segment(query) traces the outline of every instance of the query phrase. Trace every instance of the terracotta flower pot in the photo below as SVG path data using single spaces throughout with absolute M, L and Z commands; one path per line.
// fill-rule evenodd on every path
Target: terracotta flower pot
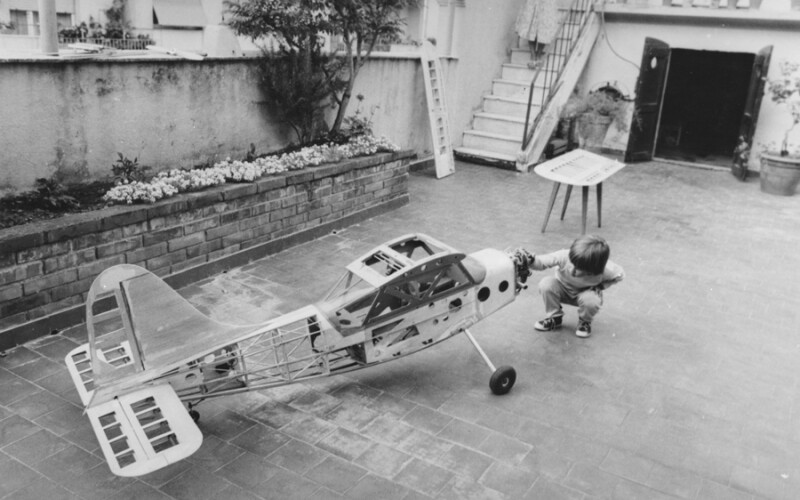
M 786 196 L 791 196 L 795 194 L 797 187 L 800 182 L 800 158 L 796 157 L 775 155 L 763 153 L 761 157 L 760 185 L 762 191 L 771 194 Z
M 603 144 L 604 140 L 612 121 L 610 116 L 588 113 L 580 116 L 578 122 L 580 136 L 583 138 L 584 146 L 592 148 L 601 148 Z

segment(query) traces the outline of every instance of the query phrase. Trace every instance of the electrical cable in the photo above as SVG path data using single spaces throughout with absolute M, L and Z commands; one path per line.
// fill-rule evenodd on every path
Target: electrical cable
M 601 24 L 601 29 L 603 33 L 605 41 L 612 53 L 625 62 L 630 64 L 635 67 L 638 73 L 642 69 L 634 62 L 624 57 L 617 52 L 611 44 L 609 40 L 608 35 L 606 28 L 605 21 L 605 8 L 606 0 L 603 0 L 602 2 L 600 14 Z

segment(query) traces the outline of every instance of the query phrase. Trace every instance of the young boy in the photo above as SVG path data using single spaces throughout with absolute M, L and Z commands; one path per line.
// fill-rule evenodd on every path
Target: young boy
M 609 260 L 610 248 L 606 241 L 598 236 L 584 235 L 577 238 L 569 248 L 538 256 L 533 256 L 529 265 L 531 269 L 539 271 L 553 267 L 558 267 L 554 276 L 542 279 L 539 284 L 539 290 L 543 298 L 547 317 L 536 322 L 534 328 L 540 331 L 548 331 L 560 328 L 563 316 L 562 303 L 578 306 L 579 323 L 575 333 L 577 337 L 586 338 L 591 335 L 591 322 L 603 303 L 602 290 L 624 279 L 624 272 L 622 268 Z

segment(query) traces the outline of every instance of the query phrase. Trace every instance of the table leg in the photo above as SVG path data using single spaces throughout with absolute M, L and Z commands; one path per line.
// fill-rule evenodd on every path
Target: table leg
M 561 183 L 555 182 L 553 187 L 548 205 L 545 216 L 544 222 L 542 226 L 541 232 L 544 233 L 552 210 L 557 196 L 560 185 Z
M 566 188 L 564 202 L 561 214 L 561 220 L 563 221 L 564 219 L 568 204 L 571 193 L 573 186 L 569 184 L 568 184 Z
M 588 209 L 588 204 L 589 186 L 582 186 L 582 234 L 586 234 L 587 213 Z
M 596 188 L 597 206 L 598 228 L 602 227 L 601 226 L 602 199 L 602 182 L 597 184 Z

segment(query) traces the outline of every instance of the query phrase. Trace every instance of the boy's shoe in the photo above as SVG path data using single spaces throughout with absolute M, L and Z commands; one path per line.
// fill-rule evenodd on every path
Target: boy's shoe
M 542 320 L 538 321 L 534 324 L 534 328 L 539 331 L 549 331 L 554 330 L 560 328 L 562 321 L 562 317 L 549 317 Z
M 586 338 L 590 337 L 591 333 L 591 323 L 584 321 L 579 321 L 578 327 L 575 333 L 576 336 L 582 338 Z

